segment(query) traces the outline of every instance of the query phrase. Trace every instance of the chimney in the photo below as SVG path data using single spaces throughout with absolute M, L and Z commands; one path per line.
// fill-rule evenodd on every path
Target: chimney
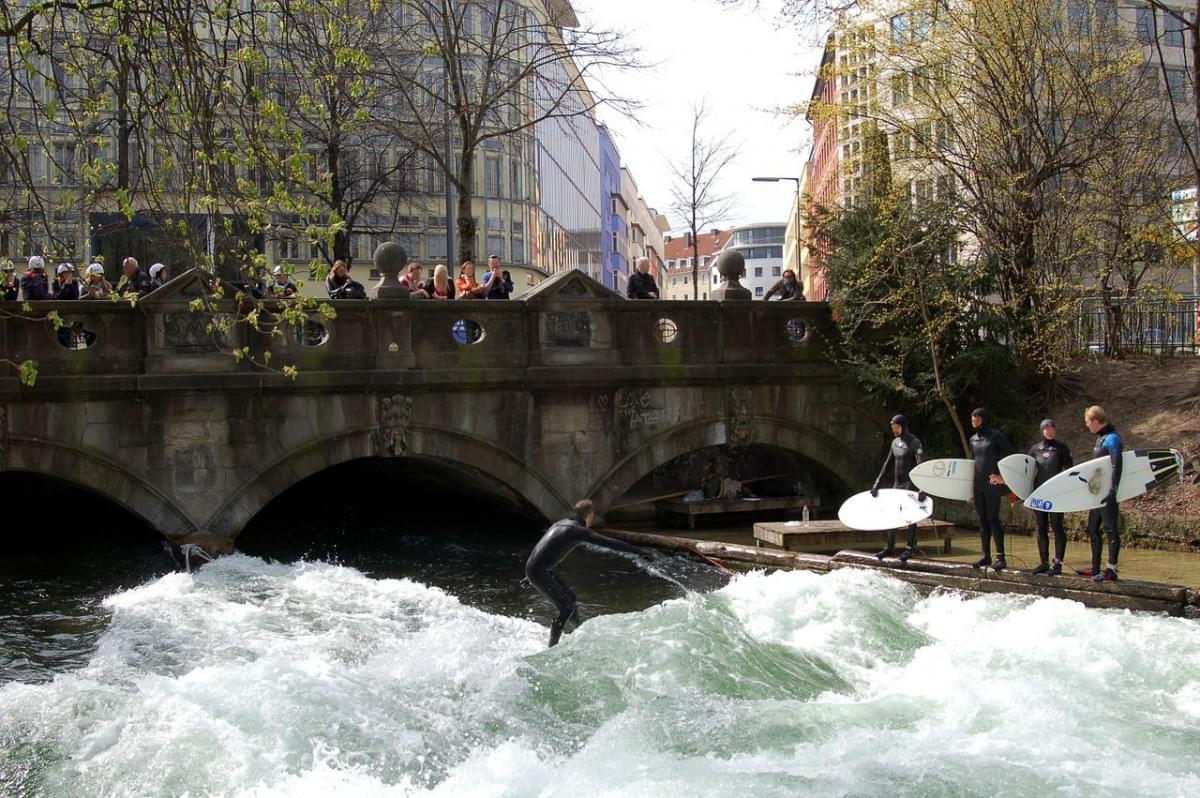
M 666 234 L 664 237 L 664 243 L 669 242 L 672 240 L 672 236 L 670 234 Z
M 720 232 L 721 232 L 719 228 L 712 228 L 711 230 L 711 234 L 714 238 L 715 237 L 719 236 Z

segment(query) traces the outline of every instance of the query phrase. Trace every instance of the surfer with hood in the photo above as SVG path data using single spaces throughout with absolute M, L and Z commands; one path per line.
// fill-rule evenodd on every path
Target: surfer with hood
M 974 476 L 973 497 L 967 500 L 974 504 L 980 523 L 981 557 L 973 566 L 979 568 L 991 566 L 996 572 L 1007 567 L 1005 552 L 1004 533 L 999 516 L 1000 501 L 1007 491 L 998 468 L 999 461 L 1012 452 L 1012 447 L 1002 432 L 989 427 L 990 413 L 986 408 L 980 407 L 972 411 L 970 420 L 974 432 L 969 441 L 974 460 Z M 995 562 L 990 558 L 993 539 L 995 543 L 996 557 Z
M 1034 513 L 1037 531 L 1037 542 L 1040 564 L 1030 572 L 1034 575 L 1047 574 L 1054 576 L 1061 574 L 1063 559 L 1065 555 L 1066 539 L 1062 513 L 1046 512 L 1035 509 Z M 1034 490 L 1051 478 L 1074 465 L 1070 448 L 1056 438 L 1056 424 L 1053 418 L 1045 418 L 1040 425 L 1042 439 L 1031 447 L 1027 455 L 1037 463 L 1033 484 Z M 1053 562 L 1049 561 L 1049 527 L 1054 529 L 1055 552 Z
M 1119 535 L 1117 491 L 1122 474 L 1123 441 L 1101 406 L 1093 405 L 1085 411 L 1084 422 L 1089 431 L 1097 436 L 1092 457 L 1109 457 L 1112 465 L 1111 488 L 1102 506 L 1089 512 L 1087 530 L 1091 545 L 1091 568 L 1080 573 L 1098 582 L 1118 580 L 1117 563 L 1120 545 Z M 1103 545 L 1101 526 L 1108 540 L 1108 561 L 1105 568 L 1101 571 L 1100 560 Z
M 557 644 L 568 620 L 573 620 L 576 627 L 581 623 L 575 594 L 553 570 L 579 545 L 588 544 L 630 554 L 645 555 L 640 548 L 600 534 L 590 528 L 595 519 L 593 503 L 586 499 L 575 503 L 572 515 L 553 523 L 535 546 L 526 563 L 526 579 L 540 592 L 556 606 L 559 615 L 552 622 L 549 644 L 552 648 Z
M 893 488 L 918 492 L 918 501 L 924 501 L 926 496 L 915 487 L 909 477 L 909 472 L 924 459 L 923 447 L 921 441 L 909 431 L 906 417 L 902 414 L 897 414 L 892 417 L 890 426 L 893 437 L 890 446 L 888 455 L 870 492 L 873 497 L 877 497 L 880 483 L 886 471 L 889 462 L 894 463 Z M 899 558 L 902 562 L 914 557 L 917 540 L 918 528 L 916 524 L 910 524 L 907 529 L 907 544 Z M 888 529 L 885 548 L 875 554 L 878 559 L 894 556 L 896 529 Z

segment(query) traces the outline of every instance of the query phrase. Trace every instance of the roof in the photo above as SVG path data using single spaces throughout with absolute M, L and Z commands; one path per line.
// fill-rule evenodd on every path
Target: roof
M 698 234 L 698 245 L 700 257 L 713 255 L 723 248 L 731 235 L 731 231 L 718 231 L 715 235 L 711 232 Z M 692 256 L 693 250 L 689 245 L 685 234 L 664 242 L 664 260 L 673 260 Z

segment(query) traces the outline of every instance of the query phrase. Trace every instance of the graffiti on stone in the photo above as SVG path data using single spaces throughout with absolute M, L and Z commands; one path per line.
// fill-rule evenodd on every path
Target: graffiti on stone
M 619 389 L 615 398 L 617 424 L 623 432 L 635 432 L 656 428 L 673 422 L 675 414 L 671 413 L 668 408 L 662 406 L 661 393 L 655 402 L 648 389 Z
M 409 448 L 409 437 L 411 432 L 413 409 L 413 401 L 411 397 L 397 394 L 379 398 L 377 411 L 378 429 L 372 434 L 372 448 L 376 454 L 390 456 L 405 456 Z

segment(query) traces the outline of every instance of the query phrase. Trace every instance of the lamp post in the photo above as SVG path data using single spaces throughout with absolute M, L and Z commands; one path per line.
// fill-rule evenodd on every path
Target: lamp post
M 752 182 L 768 182 L 773 183 L 783 181 L 793 181 L 796 185 L 796 268 L 796 278 L 803 286 L 803 277 L 801 273 L 801 252 L 800 248 L 801 238 L 801 177 L 774 176 L 752 178 Z

